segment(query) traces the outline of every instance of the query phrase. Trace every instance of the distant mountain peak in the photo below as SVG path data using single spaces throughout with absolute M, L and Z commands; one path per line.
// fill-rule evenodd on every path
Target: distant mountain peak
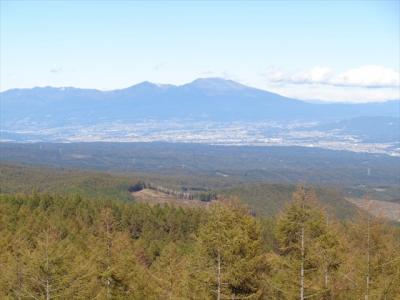
M 157 85 L 149 81 L 145 81 L 141 82 L 130 87 L 131 88 L 153 88 L 157 87 Z
M 175 86 L 170 84 L 165 84 L 155 83 L 148 81 L 144 81 L 127 88 L 128 89 L 157 89 L 161 88 L 163 89 L 173 87 Z
M 248 89 L 250 88 L 246 86 L 234 81 L 217 77 L 211 77 L 207 78 L 199 78 L 183 86 L 189 87 L 193 87 L 199 89 L 213 91 L 217 91 L 238 90 Z

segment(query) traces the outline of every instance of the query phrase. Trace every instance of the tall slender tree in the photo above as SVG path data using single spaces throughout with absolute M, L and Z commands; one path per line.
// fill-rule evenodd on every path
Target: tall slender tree
M 395 299 L 400 293 L 400 241 L 398 237 L 396 238 L 395 228 L 387 224 L 383 219 L 374 217 L 367 213 L 361 211 L 357 218 L 350 224 L 347 236 L 349 248 L 352 249 L 347 258 L 347 262 L 345 268 L 346 277 L 353 282 L 350 293 L 356 298 L 373 299 Z M 354 255 L 355 251 L 358 255 Z
M 280 257 L 271 260 L 273 269 L 276 270 L 275 276 L 269 281 L 272 288 L 276 289 L 276 294 L 280 294 L 287 299 L 296 298 L 303 300 L 312 297 L 324 298 L 330 293 L 329 278 L 329 273 L 337 266 L 336 254 L 335 249 L 337 249 L 338 242 L 328 228 L 324 211 L 319 206 L 315 193 L 300 186 L 293 195 L 293 201 L 287 206 L 278 219 L 276 229 L 276 234 L 279 244 L 279 251 Z M 323 274 L 324 280 L 321 285 L 321 274 Z
M 231 203 L 232 204 L 217 204 L 212 207 L 208 221 L 200 230 L 197 242 L 197 264 L 194 268 L 198 274 L 197 278 L 200 283 L 207 292 L 208 296 L 213 299 L 240 299 L 244 298 L 253 299 L 259 299 L 262 295 L 262 290 L 261 275 L 265 267 L 265 257 L 263 252 L 260 225 L 244 208 Z

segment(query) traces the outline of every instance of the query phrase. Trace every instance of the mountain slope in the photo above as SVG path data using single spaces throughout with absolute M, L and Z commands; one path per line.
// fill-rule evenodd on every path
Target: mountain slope
M 332 130 L 345 134 L 359 137 L 362 141 L 367 142 L 383 143 L 397 141 L 395 142 L 400 142 L 400 117 L 387 117 L 377 116 L 375 117 L 360 117 L 333 122 L 316 126 L 316 129 L 323 131 Z
M 362 116 L 398 116 L 400 101 L 391 101 L 383 103 L 357 104 L 313 104 L 285 97 L 269 92 L 245 86 L 233 81 L 216 78 L 204 78 L 181 86 L 153 84 L 147 81 L 125 89 L 109 91 L 103 91 L 88 89 L 66 88 L 54 88 L 50 87 L 27 89 L 18 89 L 10 90 L 0 93 L 1 100 L 2 126 L 16 126 L 23 123 L 43 123 L 53 126 L 80 124 L 92 124 L 108 121 L 120 121 L 124 122 L 142 119 L 181 119 L 223 121 L 256 121 L 279 120 L 311 120 L 347 118 Z

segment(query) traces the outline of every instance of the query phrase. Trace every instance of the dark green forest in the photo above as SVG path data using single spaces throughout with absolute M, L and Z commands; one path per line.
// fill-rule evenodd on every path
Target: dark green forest
M 170 143 L 136 143 L 89 142 L 85 143 L 0 143 L 1 161 L 24 163 L 44 166 L 105 171 L 153 173 L 159 175 L 202 176 L 218 181 L 292 183 L 305 182 L 315 185 L 340 186 L 353 189 L 364 185 L 373 186 L 397 187 L 398 191 L 400 160 L 396 157 L 381 154 L 359 153 L 348 151 L 337 151 L 318 148 L 294 147 L 221 146 L 200 144 Z
M 269 218 L 256 216 L 245 206 L 236 200 L 228 199 L 212 203 L 208 208 L 188 208 L 141 204 L 127 201 L 85 199 L 78 196 L 58 196 L 46 194 L 4 194 L 0 196 L 0 299 L 364 299 L 400 299 L 400 235 L 399 228 L 360 212 L 352 221 L 340 221 L 325 212 L 312 189 L 298 187 L 292 198 L 278 215 Z

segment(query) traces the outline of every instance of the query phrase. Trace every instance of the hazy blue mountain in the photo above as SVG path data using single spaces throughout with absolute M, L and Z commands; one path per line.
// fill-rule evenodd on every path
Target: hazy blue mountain
M 109 91 L 102 91 L 90 89 L 66 88 L 55 88 L 49 87 L 26 89 L 14 89 L 0 93 L 1 101 L 1 124 L 13 124 L 20 122 L 44 123 L 57 126 L 77 123 L 84 124 L 90 124 L 102 121 L 132 121 L 140 119 L 184 119 L 226 121 L 302 120 L 319 120 L 323 119 L 334 120 L 364 116 L 385 116 L 398 117 L 400 101 L 390 101 L 383 103 L 359 104 L 316 104 L 288 98 L 274 93 L 245 86 L 234 81 L 217 78 L 204 78 L 181 86 L 167 85 L 161 85 L 145 82 L 124 89 Z
M 396 141 L 400 141 L 400 117 L 358 117 L 356 118 L 343 120 L 335 122 L 324 124 L 317 126 L 317 129 L 322 131 L 331 130 L 335 130 L 341 133 L 356 136 L 364 142 L 374 142 L 383 143 Z

